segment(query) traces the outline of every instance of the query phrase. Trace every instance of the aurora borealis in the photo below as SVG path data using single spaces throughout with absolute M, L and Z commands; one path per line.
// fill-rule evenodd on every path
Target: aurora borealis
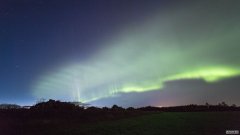
M 11 36 L 11 33 L 17 33 L 17 29 L 5 30 L 7 37 L 0 43 L 4 45 L 0 49 L 8 52 L 0 59 L 8 61 L 15 61 L 6 64 L 15 68 L 8 72 L 14 73 L 17 68 L 19 73 L 9 75 L 5 79 L 2 75 L 1 80 L 12 78 L 14 84 L 21 82 L 24 86 L 17 84 L 12 88 L 10 83 L 0 85 L 1 93 L 7 93 L 8 89 L 18 89 L 10 92 L 27 93 L 24 102 L 32 102 L 39 98 L 86 102 L 102 106 L 114 104 L 119 104 L 124 106 L 159 105 L 173 105 L 208 102 L 213 103 L 224 101 L 239 104 L 238 97 L 232 95 L 237 95 L 240 71 L 239 54 L 240 46 L 240 15 L 239 1 L 180 1 L 174 1 L 170 2 L 149 0 L 151 1 L 124 1 L 112 2 L 108 1 L 72 2 L 62 1 L 58 3 L 42 1 L 37 3 L 26 2 L 25 6 L 33 5 L 35 11 L 30 14 L 28 8 L 23 11 L 21 15 L 17 14 L 11 16 L 10 10 L 4 17 L 11 19 L 23 15 L 28 17 L 23 27 L 23 35 Z M 6 20 L 1 26 L 2 29 L 5 25 L 19 27 L 24 24 L 7 24 Z M 43 13 L 39 10 L 44 7 L 48 10 Z M 47 19 L 34 21 L 34 17 Z M 6 67 L 2 67 L 1 72 L 5 72 Z M 32 28 L 26 27 L 33 22 Z M 21 102 L 22 97 L 18 97 L 17 101 Z M 59 16 L 52 18 L 55 13 Z M 31 35 L 32 30 L 37 33 Z M 10 41 L 12 36 L 15 42 Z M 18 75 L 23 75 L 24 80 Z M 6 94 L 9 98 L 12 94 Z M 9 7 L 13 6 L 10 1 Z M 15 7 L 16 13 L 19 8 Z M 38 8 L 40 2 L 40 9 Z

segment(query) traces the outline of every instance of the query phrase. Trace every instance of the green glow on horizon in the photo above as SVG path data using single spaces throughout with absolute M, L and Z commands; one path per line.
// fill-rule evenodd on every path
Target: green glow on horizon
M 206 68 L 206 67 L 201 69 L 185 72 L 183 72 L 178 74 L 166 76 L 165 78 L 161 79 L 157 79 L 150 81 L 143 82 L 137 83 L 126 83 L 118 86 L 114 86 L 110 88 L 106 87 L 99 91 L 93 91 L 83 90 L 86 89 L 91 89 L 89 85 L 89 88 L 88 86 L 82 87 L 84 89 L 80 89 L 80 86 L 77 84 L 82 82 L 80 82 L 66 80 L 65 78 L 54 78 L 58 76 L 59 75 L 53 75 L 52 78 L 48 76 L 44 82 L 48 82 L 49 84 L 48 85 L 44 83 L 40 84 L 37 88 L 42 90 L 38 91 L 40 95 L 46 95 L 43 93 L 47 92 L 45 93 L 52 95 L 57 94 L 66 95 L 61 92 L 63 92 L 70 93 L 67 91 L 71 91 L 73 92 L 73 96 L 75 101 L 88 102 L 117 95 L 119 93 L 139 92 L 143 92 L 155 90 L 160 90 L 164 87 L 164 82 L 172 80 L 191 79 L 204 79 L 205 81 L 210 83 L 219 81 L 220 80 L 240 75 L 240 70 L 232 68 L 226 67 L 212 67 Z M 74 74 L 80 74 L 74 71 L 72 75 L 70 74 L 66 75 L 62 75 L 68 78 L 69 75 L 74 77 Z M 89 91 L 91 94 L 87 94 Z M 86 95 L 84 96 L 79 96 L 81 95 Z M 112 85 L 112 83 L 108 85 Z M 61 80 L 58 79 L 63 79 Z M 106 81 L 108 80 L 103 80 Z M 61 90 L 59 91 L 56 90 Z M 50 93 L 53 92 L 52 94 Z
M 147 86 L 133 86 L 129 85 L 131 86 L 126 86 L 119 90 L 121 92 L 127 93 L 130 92 L 142 92 L 154 90 L 158 90 L 162 88 L 162 83 L 156 83 L 158 84 L 151 85 L 151 84 Z
M 232 68 L 226 67 L 211 67 L 207 68 L 204 68 L 192 71 L 186 72 L 185 72 L 167 77 L 160 81 L 154 83 L 156 84 L 150 84 L 146 86 L 136 86 L 138 85 L 132 86 L 130 85 L 122 88 L 119 91 L 127 93 L 130 92 L 143 92 L 153 90 L 161 90 L 159 89 L 163 88 L 164 82 L 172 80 L 172 81 L 176 80 L 187 79 L 202 79 L 209 83 L 217 82 L 224 79 L 229 78 L 240 75 L 240 70 Z
M 240 70 L 235 69 L 227 67 L 218 67 L 214 68 L 205 68 L 194 71 L 192 71 L 184 73 L 177 74 L 169 77 L 165 80 L 171 80 L 188 79 L 203 79 L 208 82 L 216 82 L 223 79 L 233 77 L 239 75 L 240 75 Z

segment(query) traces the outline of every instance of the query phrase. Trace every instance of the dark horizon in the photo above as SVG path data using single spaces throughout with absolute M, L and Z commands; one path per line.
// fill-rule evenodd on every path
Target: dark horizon
M 45 100 L 37 101 L 33 104 L 29 105 L 22 105 L 11 103 L 0 103 L 0 109 L 4 109 L 6 107 L 11 107 L 8 109 L 20 109 L 24 108 L 26 109 L 30 109 L 30 107 L 33 107 L 39 104 L 44 104 L 52 101 L 61 103 L 65 103 L 75 105 L 81 107 L 94 107 L 102 109 L 105 108 L 112 108 L 113 106 L 117 106 L 123 108 L 123 109 L 132 108 L 136 109 L 143 108 L 151 107 L 154 108 L 174 108 L 190 106 L 213 106 L 227 107 L 240 107 L 240 105 L 232 103 L 232 104 L 227 103 L 224 101 L 220 102 L 216 104 L 211 104 L 207 102 L 204 104 L 191 104 L 193 103 L 171 106 L 154 106 L 150 105 L 140 106 L 142 105 L 136 106 L 121 106 L 117 104 L 113 104 L 112 106 L 94 106 L 90 104 L 74 101 L 63 101 L 51 99 L 47 100 L 43 99 Z M 181 113 L 181 110 L 177 110 L 180 111 Z M 210 111 L 209 109 L 208 111 Z M 26 107 L 28 108 L 25 108 Z
M 181 134 L 187 134 L 200 135 L 202 134 L 211 135 L 214 128 L 214 134 L 223 134 L 230 132 L 239 133 L 239 115 L 240 108 L 235 105 L 229 106 L 224 102 L 218 105 L 210 105 L 206 103 L 205 105 L 190 105 L 170 107 L 152 107 L 150 106 L 138 108 L 128 107 L 130 108 L 125 108 L 115 105 L 109 108 L 105 107 L 101 108 L 88 106 L 83 106 L 75 103 L 63 102 L 52 100 L 41 102 L 29 108 L 21 108 L 17 106 L 5 106 L 5 108 L 0 107 L 0 132 L 6 135 L 29 135 L 33 134 L 42 135 L 59 135 L 57 134 L 65 135 L 72 134 L 77 135 L 81 134 L 92 135 L 121 134 L 125 135 L 140 134 L 146 135 L 163 134 L 176 135 L 181 131 Z

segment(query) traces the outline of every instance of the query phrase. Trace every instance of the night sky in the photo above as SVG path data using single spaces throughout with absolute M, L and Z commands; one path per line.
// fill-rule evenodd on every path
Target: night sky
M 185 1 L 137 0 L 0 0 L 0 103 L 14 103 L 22 105 L 31 105 L 41 98 L 68 101 L 78 101 L 98 106 L 109 106 L 116 104 L 123 106 L 144 106 L 148 105 L 159 106 L 168 106 L 190 104 L 216 104 L 223 101 L 227 103 L 240 105 L 240 19 L 240 0 Z

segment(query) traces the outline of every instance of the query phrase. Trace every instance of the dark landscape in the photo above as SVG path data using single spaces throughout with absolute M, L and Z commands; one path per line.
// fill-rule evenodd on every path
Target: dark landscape
M 115 105 L 110 108 L 105 107 L 103 108 L 78 106 L 71 103 L 52 100 L 36 104 L 29 109 L 19 108 L 15 108 L 18 106 L 8 105 L 8 108 L 2 108 L 0 111 L 0 133 L 4 135 L 80 135 L 152 135 L 163 134 L 172 135 L 176 134 L 189 135 L 210 135 L 214 134 L 218 135 L 222 135 L 226 134 L 226 130 L 240 130 L 240 108 L 235 105 L 229 106 L 224 102 L 217 105 L 209 105 L 207 102 L 206 105 L 191 105 L 171 107 L 151 107 L 151 106 L 139 108 L 134 108 L 130 107 L 126 109 Z

